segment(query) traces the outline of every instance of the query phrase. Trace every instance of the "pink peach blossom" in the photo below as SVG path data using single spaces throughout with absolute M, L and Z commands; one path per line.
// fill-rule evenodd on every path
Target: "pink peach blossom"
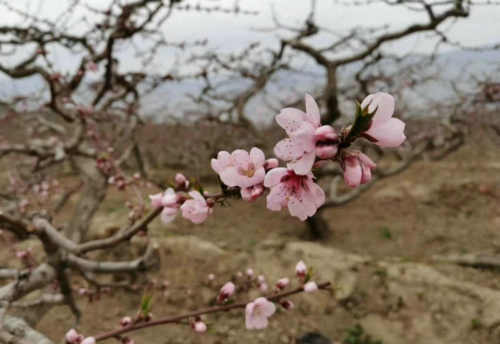
M 280 168 L 275 168 L 267 173 L 264 182 L 264 186 L 269 187 L 270 191 L 267 197 L 267 208 L 273 211 L 280 211 L 282 208 L 287 207 L 291 215 L 297 217 L 303 221 L 315 214 L 317 209 L 325 202 L 325 194 L 321 187 L 314 183 L 313 176 L 311 172 L 305 175 L 296 174 L 292 169 Z
M 196 321 L 193 326 L 193 329 L 198 333 L 202 333 L 206 332 L 207 328 L 206 324 L 204 322 L 200 321 Z
M 248 154 L 248 152 L 240 149 L 235 150 L 231 154 L 225 151 L 218 152 L 217 159 L 212 159 L 211 162 L 212 169 L 218 174 L 225 185 L 232 187 L 248 188 L 254 185 L 261 184 L 264 179 L 265 173 L 264 165 L 265 163 L 265 155 L 259 148 L 253 147 Z
M 227 282 L 220 290 L 218 298 L 219 302 L 221 302 L 227 299 L 233 295 L 235 291 L 235 285 L 231 282 Z
M 381 92 L 376 92 L 378 93 L 368 95 L 362 102 L 361 106 L 364 110 L 367 106 L 370 113 L 375 111 L 370 128 L 364 134 L 375 140 L 374 143 L 382 147 L 396 147 L 401 145 L 405 141 L 406 137 L 404 133 L 405 123 L 397 118 L 392 118 L 395 107 L 395 99 L 389 94 Z
M 208 206 L 206 199 L 197 191 L 192 191 L 188 194 L 193 198 L 185 201 L 181 206 L 182 216 L 187 219 L 196 224 L 204 222 L 212 212 L 212 208 Z
M 131 323 L 132 325 L 132 318 L 128 316 L 125 316 L 127 317 L 123 317 L 120 321 L 120 325 L 123 327 L 126 327 L 130 325 Z
M 344 180 L 347 185 L 351 187 L 356 187 L 362 184 L 368 183 L 371 180 L 372 176 L 371 170 L 377 166 L 368 156 L 361 152 L 355 152 L 346 155 L 343 160 L 344 170 Z
M 189 182 L 185 176 L 181 173 L 177 173 L 175 176 L 175 181 L 177 186 L 183 188 L 188 188 L 189 186 Z
M 268 325 L 268 317 L 274 314 L 276 310 L 276 306 L 265 298 L 264 297 L 260 297 L 252 302 L 247 304 L 245 310 L 245 320 L 247 329 L 265 329 Z
M 76 344 L 81 343 L 82 339 L 83 341 L 83 336 L 78 333 L 75 329 L 70 329 L 65 335 L 65 339 L 67 343 L 72 344 Z
M 289 285 L 290 281 L 289 278 L 280 278 L 276 284 L 276 289 L 277 287 L 280 291 L 281 290 L 285 288 Z
M 334 157 L 337 152 L 337 146 L 338 136 L 332 126 L 325 125 L 320 127 L 320 114 L 319 109 L 315 101 L 310 95 L 306 94 L 305 98 L 306 108 L 306 112 L 293 108 L 284 108 L 276 117 L 277 122 L 286 132 L 289 137 L 278 142 L 274 148 L 274 152 L 278 158 L 288 162 L 287 166 L 295 171 L 296 174 L 305 175 L 311 171 L 317 156 L 321 159 L 329 159 Z
M 308 282 L 304 285 L 304 291 L 307 292 L 313 292 L 318 290 L 318 286 L 317 286 L 316 282 L 312 281 Z
M 307 272 L 307 267 L 303 261 L 302 260 L 298 262 L 296 266 L 296 275 L 299 277 L 305 277 L 305 276 Z

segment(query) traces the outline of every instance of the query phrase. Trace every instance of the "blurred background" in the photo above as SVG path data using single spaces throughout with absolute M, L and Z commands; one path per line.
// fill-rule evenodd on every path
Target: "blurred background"
M 271 157 L 274 144 L 286 134 L 273 120 L 282 107 L 303 107 L 304 93 L 310 93 L 319 103 L 324 122 L 339 128 L 353 120 L 356 102 L 377 91 L 390 92 L 396 99 L 396 116 L 405 121 L 408 140 L 401 148 L 384 150 L 362 141 L 356 146 L 378 162 L 373 181 L 355 190 L 344 188 L 341 169 L 333 163 L 314 172 L 327 194 L 327 203 L 304 223 L 286 214 L 267 211 L 264 198 L 254 203 L 232 200 L 201 226 L 179 219 L 168 225 L 155 221 L 147 234 L 159 243 L 161 266 L 148 274 L 148 285 L 156 285 L 155 317 L 208 304 L 219 285 L 249 268 L 267 277 L 270 286 L 285 271 L 291 272 L 300 258 L 315 269 L 319 280 L 331 280 L 336 288 L 334 295 L 307 295 L 296 300 L 296 309 L 273 319 L 269 328 L 261 332 L 245 331 L 241 316 L 220 315 L 207 320 L 210 332 L 202 338 L 181 327 L 163 327 L 136 333 L 136 343 L 345 343 L 349 344 L 436 343 L 497 343 L 500 339 L 500 89 L 500 2 L 489 0 L 75 0 L 0 0 L 0 214 L 15 213 L 24 218 L 35 212 L 45 211 L 76 241 L 107 237 L 144 212 L 146 196 L 166 187 L 178 171 L 215 192 L 220 187 L 209 162 L 220 151 L 259 146 Z M 74 277 L 75 294 L 83 313 L 81 327 L 88 332 L 101 332 L 116 326 L 116 319 L 135 311 L 145 284 L 136 281 L 132 290 L 120 289 L 97 300 L 78 290 L 92 290 L 92 283 L 82 277 Z M 56 341 L 72 326 L 70 309 L 60 305 L 42 309 L 35 317 L 19 312 L 37 329 Z M 20 264 L 12 256 L 12 250 L 30 250 L 38 263 L 46 258 L 36 240 L 12 240 L 2 233 L 2 265 Z M 97 258 L 118 260 L 131 258 L 145 246 L 138 237 L 130 245 L 101 253 Z

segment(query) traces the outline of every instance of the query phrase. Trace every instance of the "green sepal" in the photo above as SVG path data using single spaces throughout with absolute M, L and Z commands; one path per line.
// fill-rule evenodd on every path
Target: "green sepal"
M 376 114 L 377 108 L 372 112 L 369 112 L 369 105 L 362 109 L 360 102 L 356 102 L 356 114 L 354 122 L 346 137 L 344 138 L 343 143 L 348 145 L 370 128 L 373 116 Z

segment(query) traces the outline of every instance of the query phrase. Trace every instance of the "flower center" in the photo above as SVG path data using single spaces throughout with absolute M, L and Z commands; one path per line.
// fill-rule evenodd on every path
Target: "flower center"
M 240 167 L 238 170 L 239 174 L 246 176 L 250 178 L 253 177 L 256 171 L 255 165 L 253 163 L 249 163 L 246 169 L 244 169 Z

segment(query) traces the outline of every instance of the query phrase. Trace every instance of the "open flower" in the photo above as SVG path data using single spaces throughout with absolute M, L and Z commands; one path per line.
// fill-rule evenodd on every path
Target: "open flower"
M 370 128 L 363 134 L 376 144 L 382 147 L 396 147 L 400 145 L 405 141 L 406 137 L 404 133 L 405 123 L 397 118 L 392 118 L 395 107 L 395 99 L 389 94 L 381 92 L 376 92 L 378 93 L 368 95 L 363 101 L 361 106 L 364 110 L 367 106 L 369 112 L 372 113 L 376 111 L 374 116 L 373 116 Z
M 211 165 L 213 169 L 220 177 L 223 183 L 230 187 L 236 187 L 245 188 L 262 183 L 265 175 L 264 163 L 266 162 L 264 153 L 259 148 L 253 147 L 248 154 L 248 152 L 240 149 L 235 150 L 231 154 L 225 151 L 218 152 L 217 159 L 211 159 Z
M 196 224 L 202 223 L 207 219 L 208 215 L 212 213 L 212 208 L 208 206 L 208 205 L 204 197 L 197 191 L 192 191 L 188 194 L 193 198 L 185 201 L 181 206 L 182 216 L 187 219 Z
M 180 206 L 179 201 L 179 196 L 172 188 L 168 188 L 163 194 L 161 193 L 150 195 L 149 197 L 151 201 L 151 205 L 156 208 L 163 207 L 163 209 L 160 216 L 162 221 L 165 223 L 168 223 L 174 220 L 177 214 L 178 210 Z
M 361 152 L 354 152 L 346 155 L 343 160 L 344 174 L 344 180 L 347 185 L 351 187 L 356 187 L 362 184 L 368 183 L 371 180 L 372 176 L 371 170 L 377 166 L 368 156 Z
M 245 310 L 245 320 L 247 329 L 265 329 L 268 325 L 268 319 L 276 310 L 276 306 L 265 298 L 264 297 L 260 297 L 252 302 L 247 304 Z
M 264 181 L 264 185 L 270 188 L 270 192 L 267 197 L 267 208 L 273 211 L 280 211 L 282 208 L 287 207 L 291 215 L 297 217 L 303 221 L 308 217 L 313 216 L 317 210 L 325 201 L 325 194 L 321 187 L 313 182 L 313 176 L 311 172 L 305 175 L 296 174 L 293 170 L 284 168 L 275 168 L 268 172 Z
M 337 152 L 337 146 L 338 136 L 332 126 L 320 126 L 320 114 L 318 106 L 315 101 L 310 95 L 306 94 L 305 98 L 306 112 L 293 108 L 284 108 L 276 117 L 277 122 L 286 132 L 289 137 L 282 140 L 275 145 L 274 150 L 277 157 L 288 162 L 288 168 L 293 169 L 296 174 L 304 175 L 308 174 L 311 170 L 317 157 L 321 159 L 329 159 L 334 157 Z

